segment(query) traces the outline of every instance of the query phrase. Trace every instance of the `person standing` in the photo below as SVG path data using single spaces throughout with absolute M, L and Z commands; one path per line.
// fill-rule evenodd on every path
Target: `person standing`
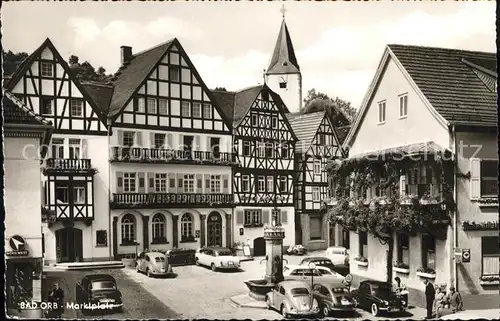
M 48 301 L 53 304 L 52 308 L 50 310 L 51 314 L 50 312 L 51 317 L 56 318 L 61 318 L 64 310 L 64 290 L 59 287 L 59 283 L 55 282 L 52 290 L 49 294 Z
M 424 279 L 425 291 L 426 303 L 427 315 L 426 319 L 432 319 L 433 315 L 433 308 L 435 297 L 435 290 L 433 285 L 428 279 Z
M 448 302 L 449 302 L 453 313 L 457 312 L 458 311 L 462 311 L 463 309 L 463 302 L 460 293 L 457 291 L 455 291 L 455 287 L 451 286 L 450 288 L 450 292 L 448 295 Z
M 393 280 L 395 280 L 395 291 L 398 296 L 406 303 L 402 304 L 408 306 L 408 292 L 405 285 L 401 280 L 400 277 L 397 277 Z

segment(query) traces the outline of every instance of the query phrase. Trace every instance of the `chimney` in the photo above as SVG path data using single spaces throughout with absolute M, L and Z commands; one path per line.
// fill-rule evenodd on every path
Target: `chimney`
M 128 46 L 121 46 L 121 63 L 122 65 L 129 61 L 132 57 L 132 47 Z

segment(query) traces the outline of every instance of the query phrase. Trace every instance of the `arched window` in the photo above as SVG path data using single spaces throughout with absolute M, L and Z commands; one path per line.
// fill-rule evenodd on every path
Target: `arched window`
M 153 216 L 152 221 L 152 237 L 153 241 L 158 241 L 161 239 L 165 239 L 166 241 L 166 220 L 164 215 L 160 213 L 158 213 Z
M 121 234 L 122 244 L 133 243 L 136 238 L 136 224 L 135 217 L 131 214 L 128 214 L 124 215 L 121 221 Z
M 184 213 L 181 219 L 181 237 L 184 238 L 189 238 L 193 237 L 193 220 L 192 216 L 188 213 Z

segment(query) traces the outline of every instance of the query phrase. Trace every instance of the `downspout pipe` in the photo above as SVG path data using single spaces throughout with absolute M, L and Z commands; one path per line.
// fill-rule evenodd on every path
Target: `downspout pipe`
M 453 270 L 453 276 L 452 278 L 454 287 L 458 290 L 458 282 L 457 263 L 455 257 L 455 252 L 458 247 L 458 233 L 457 229 L 458 223 L 458 198 L 457 179 L 456 174 L 458 166 L 458 162 L 461 155 L 457 155 L 457 145 L 455 125 L 450 125 L 450 131 L 452 142 L 453 153 L 452 154 L 454 158 L 453 180 L 454 194 L 454 201 L 456 205 L 453 217 L 453 254 L 452 258 Z
M 114 255 L 112 252 L 113 245 L 112 247 L 113 238 L 111 234 L 112 232 L 112 219 L 110 203 L 111 201 L 111 161 L 110 163 L 111 155 L 111 143 L 112 125 L 111 119 L 107 118 L 107 139 L 108 161 L 108 189 L 107 187 L 108 193 L 108 229 L 109 233 L 108 240 L 109 258 L 114 260 Z

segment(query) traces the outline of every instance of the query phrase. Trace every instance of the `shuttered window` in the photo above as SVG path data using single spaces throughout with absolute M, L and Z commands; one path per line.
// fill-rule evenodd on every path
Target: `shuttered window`
M 310 240 L 321 240 L 322 238 L 322 222 L 321 217 L 310 217 Z
M 367 237 L 367 232 L 363 231 L 359 231 L 359 235 L 358 233 L 359 239 L 359 256 L 366 258 L 368 258 L 368 254 Z
M 428 269 L 435 270 L 436 266 L 436 258 L 435 254 L 436 250 L 436 243 L 434 237 L 428 234 L 424 234 L 423 236 L 422 234 L 422 265 L 423 267 Z
M 474 158 L 470 158 L 470 199 L 475 200 L 479 199 L 481 197 L 497 197 L 498 193 L 498 160 L 490 160 Z

